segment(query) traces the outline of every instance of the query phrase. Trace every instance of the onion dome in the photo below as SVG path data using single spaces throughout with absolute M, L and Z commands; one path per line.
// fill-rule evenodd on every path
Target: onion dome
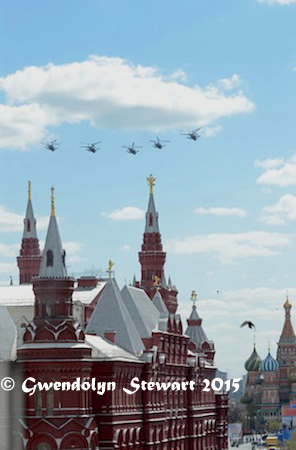
M 248 372 L 253 371 L 259 371 L 259 368 L 260 370 L 262 360 L 261 359 L 257 353 L 255 346 L 252 354 L 245 363 L 245 368 Z
M 286 300 L 283 306 L 285 309 L 290 309 L 292 308 L 292 304 L 290 302 L 288 298 L 288 295 L 286 299 Z
M 263 361 L 261 365 L 261 368 L 263 372 L 271 372 L 276 371 L 279 369 L 279 365 L 277 361 L 271 356 L 270 351 L 267 356 Z

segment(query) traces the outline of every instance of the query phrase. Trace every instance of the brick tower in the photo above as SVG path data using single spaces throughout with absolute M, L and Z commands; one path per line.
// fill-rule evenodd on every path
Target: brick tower
M 26 214 L 24 221 L 24 228 L 21 247 L 20 254 L 17 258 L 17 262 L 19 269 L 19 284 L 27 284 L 32 283 L 32 278 L 38 275 L 41 261 L 41 256 L 39 246 L 39 241 L 37 236 L 36 225 L 36 220 L 34 216 L 32 204 L 31 199 L 31 184 L 29 180 L 28 185 L 28 200 Z
M 163 299 L 170 313 L 175 313 L 178 305 L 177 300 L 177 288 L 170 283 L 167 286 L 165 279 L 164 266 L 166 258 L 166 254 L 163 250 L 158 222 L 158 214 L 156 210 L 153 193 L 153 188 L 155 184 L 155 178 L 151 175 L 147 179 L 150 188 L 150 192 L 148 204 L 148 208 L 146 214 L 146 223 L 143 238 L 143 243 L 139 255 L 139 259 L 141 266 L 141 287 L 144 289 L 151 299 L 154 297 L 156 287 L 159 287 Z
M 33 321 L 28 325 L 24 335 L 24 344 L 18 351 L 18 362 L 22 368 L 24 379 L 31 377 L 37 382 L 48 383 L 74 382 L 78 378 L 88 381 L 91 376 L 92 365 L 91 354 L 91 348 L 85 344 L 85 335 L 79 323 L 74 321 L 72 314 L 72 294 L 74 286 L 74 279 L 67 276 L 65 261 L 65 251 L 63 250 L 55 215 L 54 197 L 52 188 L 51 205 L 51 215 L 39 275 L 33 281 L 33 288 L 35 296 L 35 315 Z M 76 390 L 70 392 L 50 389 L 45 391 L 37 389 L 32 397 L 26 393 L 25 404 L 25 416 L 23 422 L 24 429 L 23 434 L 26 450 L 81 449 L 97 448 L 97 426 L 92 412 L 91 401 L 91 395 L 90 391 Z
M 279 365 L 280 385 L 280 402 L 288 402 L 290 393 L 290 381 L 289 377 L 295 368 L 294 363 L 296 360 L 296 339 L 295 335 L 291 321 L 291 310 L 292 306 L 287 296 L 286 301 L 283 306 L 285 310 L 285 320 L 282 332 L 278 344 L 277 357 L 277 361 Z

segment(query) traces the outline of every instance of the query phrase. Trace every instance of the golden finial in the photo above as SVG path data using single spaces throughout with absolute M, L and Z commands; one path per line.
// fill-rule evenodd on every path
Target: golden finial
M 28 181 L 28 200 L 31 201 L 31 181 Z
M 286 300 L 283 306 L 284 306 L 285 309 L 291 309 L 292 307 L 292 305 L 289 300 L 288 293 L 286 296 Z
M 51 217 L 54 217 L 55 215 L 55 200 L 54 193 L 54 189 L 52 186 L 51 191 Z
M 268 341 L 268 352 L 270 353 L 271 348 L 270 347 L 270 341 Z
M 156 178 L 153 177 L 152 174 L 150 176 L 146 178 L 149 186 L 150 186 L 150 194 L 153 194 L 153 187 L 155 186 L 155 182 Z
M 114 265 L 114 264 L 110 259 L 108 265 L 107 273 L 109 273 L 109 278 L 111 278 L 112 270 L 112 269 Z
M 154 277 L 153 287 L 157 289 L 158 290 L 159 290 L 160 284 L 160 280 L 161 280 L 156 274 Z
M 197 299 L 197 294 L 195 290 L 193 290 L 191 294 L 191 301 L 193 301 L 193 304 L 195 307 Z

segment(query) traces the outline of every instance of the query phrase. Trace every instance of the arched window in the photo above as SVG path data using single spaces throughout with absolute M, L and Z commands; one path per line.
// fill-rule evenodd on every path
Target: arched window
M 46 256 L 47 254 L 47 267 L 49 266 L 53 266 L 53 259 L 54 259 L 52 250 L 48 250 Z
M 46 411 L 48 415 L 49 415 L 53 414 L 54 404 L 54 390 L 51 388 L 50 390 L 46 392 Z
M 37 388 L 35 394 L 35 408 L 36 416 L 41 416 L 42 412 L 42 391 Z
M 150 213 L 149 218 L 149 226 L 153 226 L 153 217 L 152 213 Z
M 45 315 L 51 317 L 53 316 L 53 310 L 54 306 L 50 301 L 46 301 L 45 306 Z
M 31 230 L 31 226 L 30 219 L 27 219 L 27 232 L 30 232 Z

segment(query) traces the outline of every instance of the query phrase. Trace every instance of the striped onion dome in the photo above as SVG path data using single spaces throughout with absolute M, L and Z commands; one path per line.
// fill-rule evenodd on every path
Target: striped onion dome
M 261 368 L 263 372 L 269 372 L 276 371 L 279 369 L 279 365 L 277 361 L 271 356 L 270 351 L 267 356 L 263 361 L 261 365 Z
M 259 368 L 260 370 L 262 360 L 261 359 L 257 353 L 255 346 L 252 354 L 245 363 L 245 368 L 248 372 L 253 371 L 259 371 Z

